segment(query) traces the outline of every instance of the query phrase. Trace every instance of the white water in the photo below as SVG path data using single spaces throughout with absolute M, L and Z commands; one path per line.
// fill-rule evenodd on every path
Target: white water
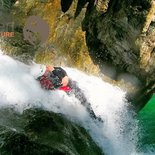
M 70 97 L 61 91 L 46 91 L 40 88 L 39 84 L 29 73 L 29 66 L 23 64 L 5 55 L 0 54 L 0 107 L 10 106 L 15 108 L 20 112 L 28 108 L 35 107 L 40 107 L 47 110 L 65 114 L 67 118 L 75 122 L 79 123 L 88 130 L 94 140 L 103 150 L 106 154 L 111 155 L 133 155 L 137 153 L 135 153 L 136 133 L 137 129 L 133 119 L 131 115 L 127 109 L 128 104 L 125 99 L 125 93 L 119 88 L 105 82 L 98 78 L 93 76 L 89 76 L 75 69 L 65 68 L 69 76 L 74 80 L 78 81 L 80 87 L 84 92 L 86 96 L 90 102 L 92 107 L 96 114 L 101 116 L 104 121 L 104 124 L 94 122 L 89 116 L 85 109 L 74 96 Z

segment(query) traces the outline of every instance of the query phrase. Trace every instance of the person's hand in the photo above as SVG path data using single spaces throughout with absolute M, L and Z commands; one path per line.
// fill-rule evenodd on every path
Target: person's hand
M 69 80 L 68 76 L 65 76 L 62 80 L 61 84 L 63 85 L 61 86 L 67 86 L 69 81 Z

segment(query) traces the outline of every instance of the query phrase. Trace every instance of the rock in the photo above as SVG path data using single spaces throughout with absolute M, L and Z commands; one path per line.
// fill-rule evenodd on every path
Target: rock
M 18 1 L 18 5 L 14 5 L 10 13 L 14 15 L 15 29 L 15 36 L 12 38 L 5 38 L 4 43 L 2 47 L 5 50 L 6 54 L 12 55 L 13 57 L 18 58 L 27 63 L 27 59 L 33 60 L 39 63 L 52 64 L 61 64 L 78 68 L 84 71 L 93 73 L 98 75 L 99 70 L 98 66 L 94 65 L 89 55 L 85 40 L 85 32 L 82 31 L 81 24 L 83 19 L 85 15 L 87 4 L 87 0 L 78 1 L 78 0 L 73 1 L 71 0 L 65 1 L 61 0 L 56 0 L 50 1 L 46 0 L 39 2 L 40 1 L 35 2 L 30 0 L 28 4 L 27 1 Z M 23 28 L 28 17 L 32 16 L 36 14 L 48 23 L 50 28 L 50 32 L 49 37 L 47 42 L 38 46 L 38 44 L 34 46 L 29 43 L 29 42 L 24 40 L 23 33 Z M 93 66 L 90 68 L 89 66 Z
M 0 154 L 3 155 L 33 155 L 61 155 L 101 155 L 103 154 L 101 150 L 92 139 L 89 135 L 85 129 L 74 123 L 69 121 L 65 117 L 60 114 L 57 114 L 52 112 L 46 111 L 39 109 L 30 109 L 23 112 L 23 114 L 19 114 L 9 109 L 1 109 L 1 120 L 7 123 L 1 123 L 0 130 L 1 131 L 0 138 Z M 7 118 L 3 115 L 7 113 Z
M 86 31 L 86 39 L 89 52 L 95 64 L 99 64 L 99 65 L 102 70 L 102 65 L 106 63 L 109 64 L 113 64 L 119 72 L 125 72 L 136 75 L 140 79 L 143 84 L 139 93 L 146 94 L 146 93 L 142 92 L 150 83 L 154 78 L 155 63 L 154 50 L 155 46 L 154 42 L 154 38 L 155 25 L 153 21 L 154 11 L 154 2 L 152 1 L 146 0 L 142 2 L 133 0 L 131 1 L 120 0 L 114 1 L 110 0 L 108 6 L 106 13 L 100 14 L 98 7 L 94 8 L 93 5 L 87 9 L 86 15 L 83 24 L 83 30 Z M 139 102 L 143 102 L 143 100 L 139 100 Z M 144 103 L 145 104 L 147 103 L 148 99 Z
M 45 0 L 40 2 L 30 1 L 28 3 L 25 1 L 19 1 L 17 5 L 13 5 L 11 12 L 14 16 L 15 24 L 16 22 L 15 31 L 15 37 L 4 40 L 5 44 L 1 44 L 2 48 L 5 49 L 6 53 L 15 57 L 20 57 L 25 63 L 27 59 L 32 59 L 39 63 L 52 64 L 61 64 L 77 68 L 95 75 L 100 75 L 100 71 L 102 71 L 104 65 L 114 66 L 117 72 L 114 78 L 116 81 L 119 77 L 119 73 L 127 73 L 135 75 L 139 79 L 141 84 L 140 87 L 139 94 L 146 94 L 143 91 L 154 80 L 155 72 L 155 56 L 154 52 L 155 46 L 154 42 L 155 38 L 155 34 L 154 11 L 155 5 L 154 1 L 147 0 L 141 1 L 129 0 L 131 1 L 121 0 L 107 0 L 103 1 L 99 0 L 60 0 L 55 0 L 51 1 Z M 46 20 L 50 27 L 50 35 L 48 40 L 44 45 L 38 46 L 33 46 L 23 40 L 22 31 L 25 22 L 28 17 L 33 15 L 36 14 L 45 20 Z M 135 100 L 136 90 L 129 100 Z M 146 104 L 147 100 L 143 103 Z
M 108 4 L 110 0 L 95 0 L 95 3 L 94 3 L 96 7 L 96 10 L 100 12 L 101 13 L 105 13 L 106 12 L 108 8 Z

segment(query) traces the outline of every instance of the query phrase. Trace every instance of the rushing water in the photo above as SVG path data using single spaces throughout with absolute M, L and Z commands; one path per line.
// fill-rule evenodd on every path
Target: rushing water
M 104 120 L 103 124 L 95 121 L 91 119 L 85 109 L 74 96 L 68 97 L 64 92 L 60 91 L 48 91 L 41 89 L 39 84 L 29 73 L 30 66 L 28 66 L 20 62 L 15 60 L 8 56 L 1 54 L 0 55 L 0 107 L 7 107 L 5 106 L 13 107 L 21 113 L 26 109 L 34 107 L 39 107 L 47 110 L 61 113 L 65 114 L 67 118 L 71 120 L 79 123 L 88 130 L 90 134 L 94 140 L 103 150 L 106 154 L 111 155 L 136 155 L 137 134 L 138 130 L 137 123 L 133 118 L 133 113 L 130 108 L 125 98 L 125 93 L 119 88 L 103 81 L 100 78 L 88 75 L 77 70 L 72 68 L 65 68 L 69 76 L 74 80 L 78 81 L 79 86 L 84 92 L 87 98 L 90 102 L 94 112 Z

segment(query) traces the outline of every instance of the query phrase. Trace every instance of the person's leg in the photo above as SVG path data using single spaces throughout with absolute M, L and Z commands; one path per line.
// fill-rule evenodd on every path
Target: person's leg
M 77 99 L 81 102 L 82 105 L 85 106 L 91 117 L 96 119 L 97 118 L 92 108 L 90 103 L 89 103 L 81 89 L 78 87 L 76 82 L 71 80 L 70 79 L 69 86 L 71 87 L 72 91 Z

